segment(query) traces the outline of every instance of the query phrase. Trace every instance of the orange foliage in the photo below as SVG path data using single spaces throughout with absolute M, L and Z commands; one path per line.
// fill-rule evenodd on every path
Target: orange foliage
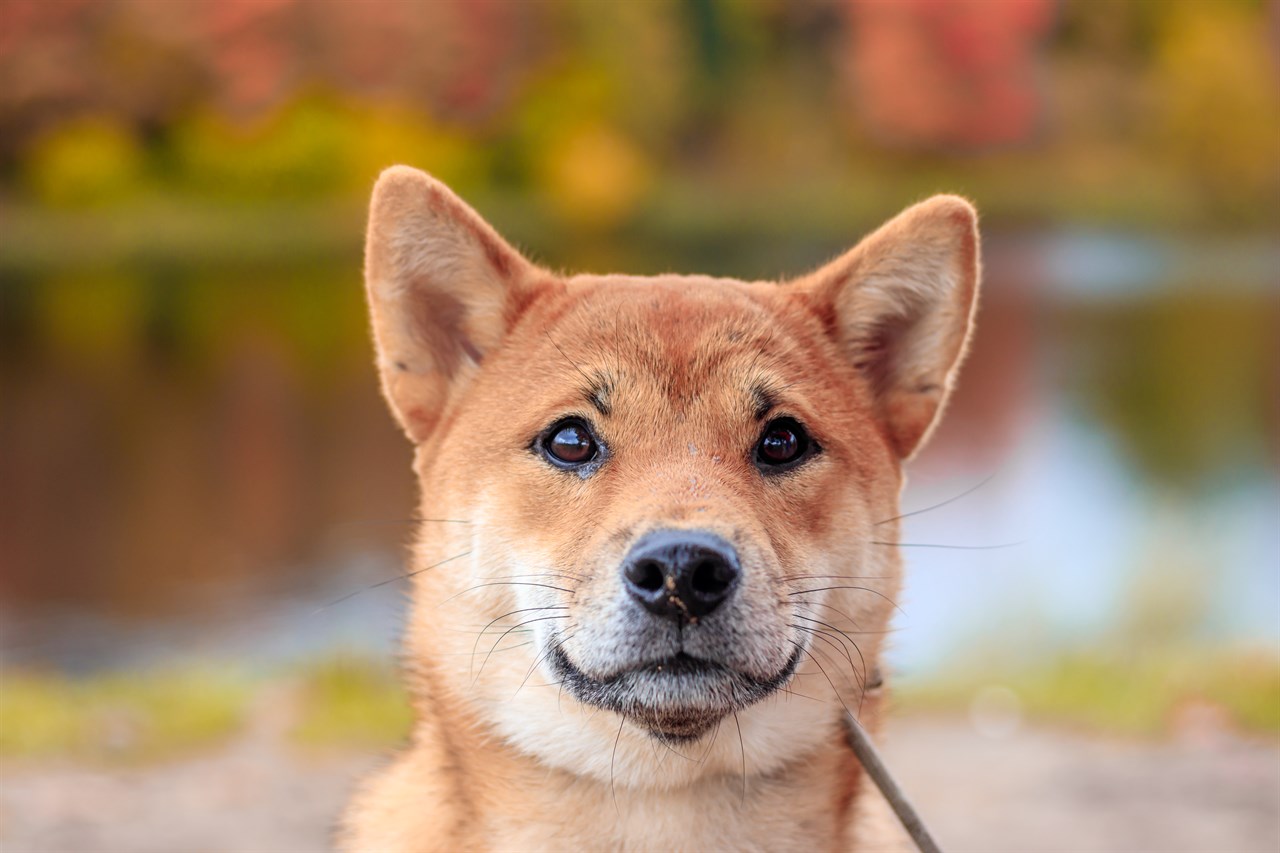
M 894 141 L 920 147 L 976 147 L 1019 142 L 1028 138 L 1036 128 L 1041 102 L 1035 71 L 1037 46 L 1048 31 L 1055 5 L 1054 0 L 902 0 L 892 3 L 848 1 L 853 25 L 850 32 L 851 69 L 859 106 L 875 131 Z

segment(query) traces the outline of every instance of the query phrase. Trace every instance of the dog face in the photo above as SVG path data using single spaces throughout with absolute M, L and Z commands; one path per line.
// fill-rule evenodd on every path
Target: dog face
M 555 276 L 527 262 L 447 189 L 420 172 L 397 167 L 381 177 L 372 202 L 366 274 L 384 393 L 416 447 L 425 521 L 419 541 L 408 654 L 434 668 L 433 688 L 474 706 L 481 721 L 549 762 L 583 770 L 611 738 L 616 755 L 625 730 L 669 743 L 704 739 L 730 717 L 753 733 L 761 762 L 767 764 L 770 738 L 831 715 L 767 702 L 808 676 L 842 705 L 858 702 L 896 594 L 899 570 L 893 547 L 901 461 L 920 445 L 945 399 L 967 339 L 978 279 L 974 212 L 963 200 L 941 196 L 910 209 L 845 255 L 809 276 L 782 285 L 695 277 Z M 563 728 L 565 700 L 592 711 L 577 728 Z
M 513 398 L 524 401 L 505 444 L 514 451 L 498 464 L 511 478 L 519 470 L 521 487 L 497 490 L 491 516 L 510 520 L 514 549 L 503 562 L 522 561 L 529 574 L 548 570 L 572 595 L 528 587 L 517 600 L 531 608 L 567 602 L 563 617 L 536 623 L 549 669 L 575 698 L 614 711 L 668 738 L 691 738 L 787 683 L 801 658 L 806 639 L 799 602 L 819 607 L 823 593 L 791 595 L 801 589 L 833 585 L 816 579 L 845 573 L 851 531 L 835 534 L 837 523 L 869 530 L 873 514 L 858 483 L 897 483 L 886 442 L 830 378 L 851 372 L 812 317 L 777 298 L 774 286 L 693 280 L 582 279 L 570 281 L 566 312 L 533 330 L 541 370 L 521 382 L 512 370 Z

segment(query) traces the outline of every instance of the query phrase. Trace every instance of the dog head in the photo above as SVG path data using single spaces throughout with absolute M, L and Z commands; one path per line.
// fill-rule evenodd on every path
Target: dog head
M 637 783 L 646 779 L 644 737 L 671 743 L 708 738 L 730 717 L 751 744 L 754 766 L 768 767 L 778 741 L 815 737 L 832 725 L 832 709 L 859 701 L 897 590 L 896 521 L 901 462 L 921 446 L 945 401 L 968 338 L 979 276 L 975 211 L 959 197 L 939 196 L 910 208 L 842 256 L 797 281 L 768 283 L 669 275 L 650 278 L 552 274 L 525 259 L 444 186 L 412 168 L 393 168 L 376 184 L 370 216 L 366 276 L 382 385 L 393 412 L 416 447 L 424 519 L 416 550 L 414 609 L 409 628 L 409 657 L 433 672 L 432 689 L 474 709 L 473 718 L 546 761 L 580 770 L 624 763 Z M 586 711 L 574 721 L 565 703 Z

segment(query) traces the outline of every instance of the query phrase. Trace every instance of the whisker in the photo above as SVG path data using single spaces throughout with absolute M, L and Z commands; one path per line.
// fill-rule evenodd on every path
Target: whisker
M 713 735 L 703 753 L 697 761 L 698 765 L 703 765 L 709 756 L 718 738 L 723 718 L 716 722 Z
M 474 670 L 474 657 L 478 650 L 478 645 L 481 638 L 488 632 L 489 628 L 502 619 L 521 613 L 540 611 L 550 609 L 568 609 L 567 606 L 560 605 L 543 607 L 523 608 L 511 611 L 500 616 L 492 620 L 478 633 L 473 646 L 471 665 L 469 669 Z
M 563 618 L 570 618 L 570 614 L 561 614 L 559 615 L 538 617 L 518 623 L 505 631 L 495 642 L 487 654 L 475 676 L 472 682 L 473 686 L 478 681 L 489 659 L 492 655 L 494 651 L 506 636 L 516 629 L 535 622 L 546 621 Z
M 872 541 L 868 544 L 880 546 L 907 548 L 927 548 L 976 551 L 997 550 L 1015 547 L 1025 544 L 1027 540 L 1019 540 L 1014 542 L 986 545 L 964 545 L 929 543 L 901 543 L 882 541 Z
M 575 635 L 572 634 L 556 642 L 550 643 L 545 651 L 540 656 L 535 659 L 518 688 L 513 697 L 516 696 L 527 682 L 540 663 L 557 648 L 561 646 Z M 565 629 L 567 631 L 576 628 L 576 624 Z
M 838 667 L 838 660 L 828 657 L 827 653 L 820 652 L 817 646 L 811 643 L 808 648 L 808 653 L 811 655 L 818 655 L 824 660 L 826 660 L 829 666 Z M 823 674 L 825 677 L 827 674 L 824 669 Z M 831 685 L 834 689 L 834 684 Z M 815 663 L 817 662 L 815 658 Z
M 844 611 L 832 605 L 822 602 L 814 602 L 801 599 L 795 602 L 796 606 L 813 607 L 822 607 L 835 612 L 851 623 L 856 629 L 858 623 Z M 846 632 L 858 636 L 865 636 L 884 635 L 896 633 L 900 630 L 896 628 L 886 628 L 881 630 L 853 630 Z
M 429 570 L 453 561 L 470 555 L 472 551 L 467 551 L 428 566 L 387 579 L 357 590 L 318 608 L 311 615 L 316 615 L 323 611 L 365 592 L 402 580 L 408 579 Z
M 696 759 L 681 752 L 668 742 L 666 738 L 659 732 L 653 731 L 651 740 L 656 742 L 662 746 L 669 752 L 687 761 L 694 763 L 699 763 Z
M 840 589 L 846 589 L 866 591 L 878 596 L 889 603 L 900 612 L 906 615 L 904 610 L 894 601 L 890 598 L 877 590 L 871 588 L 859 586 L 838 585 L 811 589 L 801 590 L 789 593 L 791 596 L 815 592 Z
M 850 636 L 840 629 L 835 626 L 820 620 L 798 614 L 795 614 L 797 618 L 816 623 L 836 632 L 846 639 L 853 647 L 860 659 L 862 666 L 862 672 L 859 678 L 860 682 L 860 689 L 865 690 L 865 681 L 867 670 L 866 660 L 856 642 Z M 851 667 L 853 667 L 852 661 L 850 660 Z
M 846 612 L 828 603 L 808 601 L 803 599 L 799 599 L 794 603 L 798 606 L 815 607 L 822 607 L 832 611 L 845 619 L 856 629 L 858 628 L 858 622 Z M 878 632 L 864 632 L 855 630 L 855 633 L 880 633 Z
M 745 808 L 745 804 L 747 788 L 747 778 L 746 769 L 745 746 L 741 731 L 740 722 L 736 709 L 733 714 L 740 743 L 742 775 L 742 788 L 740 808 Z
M 437 609 L 452 600 L 462 595 L 482 588 L 507 585 L 512 586 L 529 586 L 538 587 L 555 590 L 566 593 L 572 596 L 575 591 L 568 589 L 552 585 L 529 582 L 511 581 L 498 582 L 481 584 L 470 587 L 446 598 L 437 605 Z
M 788 685 L 784 685 L 781 689 L 787 696 L 805 699 L 822 703 L 824 700 L 811 696 L 797 692 Z
M 573 580 L 582 581 L 586 579 L 582 576 L 574 574 L 551 572 L 539 572 L 539 573 L 505 575 L 491 575 L 481 576 L 481 578 L 486 580 L 495 579 L 538 578 L 543 577 L 550 578 L 555 577 Z
M 499 649 L 494 653 L 500 653 L 509 651 L 528 646 L 533 644 L 532 640 Z M 473 654 L 466 652 L 455 652 L 451 653 L 436 653 L 433 657 L 459 657 L 466 656 L 471 657 Z M 514 632 L 518 634 L 532 633 L 528 631 Z
M 617 815 L 621 817 L 620 809 L 617 802 L 614 774 L 615 774 L 616 755 L 622 732 L 624 726 L 626 721 L 625 717 L 620 720 L 619 727 L 611 757 L 610 774 L 610 782 L 611 794 Z
M 788 582 L 796 580 L 809 579 L 857 579 L 880 580 L 884 579 L 883 575 L 866 576 L 844 575 L 799 574 L 784 576 L 778 579 L 781 582 Z
M 999 469 L 983 479 L 975 485 L 955 496 L 936 504 L 921 509 L 908 512 L 877 522 L 872 526 L 878 526 L 902 519 L 919 515 L 944 507 L 965 497 L 979 490 L 997 476 Z
M 859 672 L 857 666 L 853 664 L 852 659 L 847 650 L 842 644 L 838 645 L 831 639 L 826 631 L 793 625 L 801 630 L 806 631 L 815 637 L 823 639 L 843 653 L 850 664 L 850 669 L 858 686 L 861 706 L 861 697 L 865 697 L 866 689 L 866 663 L 859 647 L 853 641 L 849 640 L 862 662 L 863 672 Z
M 819 639 L 823 640 L 836 649 L 846 657 L 852 670 L 854 667 L 852 657 L 843 645 L 837 644 L 835 640 L 828 636 L 827 632 L 790 623 L 789 626 L 797 630 L 804 631 Z
M 816 656 L 799 644 L 792 642 L 816 665 L 833 690 L 833 693 L 844 709 L 850 716 L 854 716 L 852 712 L 844 701 L 834 683 L 821 665 Z

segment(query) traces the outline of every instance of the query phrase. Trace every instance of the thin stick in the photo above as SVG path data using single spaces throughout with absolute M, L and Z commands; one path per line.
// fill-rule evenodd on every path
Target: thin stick
M 892 777 L 866 731 L 852 714 L 846 711 L 846 731 L 849 745 L 864 768 L 885 798 L 921 853 L 940 853 L 940 848 L 901 788 Z

